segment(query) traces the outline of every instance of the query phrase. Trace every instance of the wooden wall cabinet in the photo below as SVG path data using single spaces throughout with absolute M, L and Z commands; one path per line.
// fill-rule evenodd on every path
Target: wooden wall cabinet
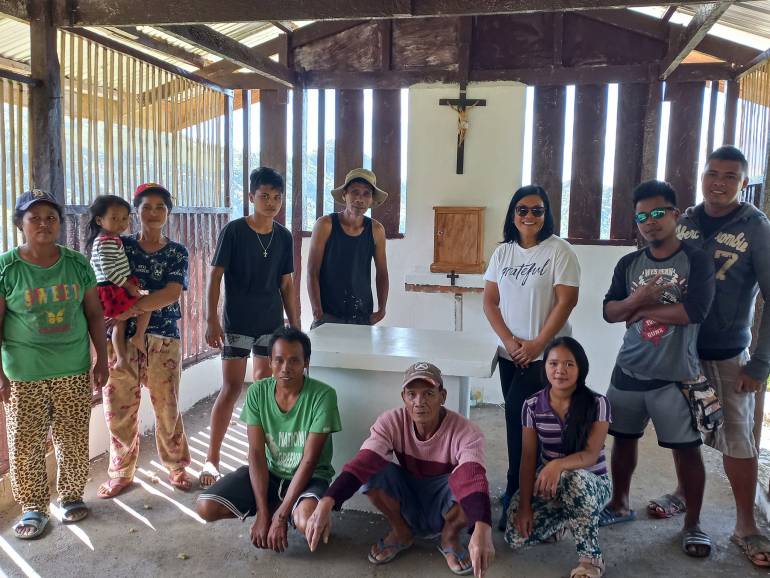
M 435 206 L 434 211 L 434 260 L 430 268 L 431 272 L 482 273 L 485 267 L 483 255 L 484 221 L 484 207 L 449 207 Z

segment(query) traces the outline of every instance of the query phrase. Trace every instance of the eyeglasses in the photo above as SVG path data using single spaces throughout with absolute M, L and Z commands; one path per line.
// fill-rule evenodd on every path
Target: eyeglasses
M 641 224 L 645 222 L 650 218 L 657 220 L 662 219 L 665 215 L 667 211 L 674 211 L 677 209 L 674 207 L 659 207 L 652 210 L 648 212 L 637 212 L 635 215 L 635 219 L 636 223 Z
M 521 217 L 525 217 L 531 212 L 534 217 L 542 217 L 545 213 L 545 207 L 541 206 L 537 207 L 517 206 L 515 209 L 516 213 Z

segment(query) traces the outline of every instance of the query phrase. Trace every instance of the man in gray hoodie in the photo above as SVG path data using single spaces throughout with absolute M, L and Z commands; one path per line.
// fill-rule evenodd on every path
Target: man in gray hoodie
M 705 436 L 705 442 L 722 453 L 724 468 L 731 485 L 736 503 L 737 519 L 731 540 L 740 546 L 754 565 L 770 566 L 770 540 L 761 534 L 754 517 L 754 503 L 757 480 L 758 451 L 753 437 L 755 392 L 764 391 L 770 370 L 770 306 L 764 308 L 755 349 L 751 358 L 748 353 L 757 294 L 760 290 L 765 300 L 770 299 L 770 222 L 763 212 L 740 200 L 741 192 L 748 184 L 748 163 L 740 150 L 732 146 L 723 146 L 710 153 L 702 177 L 703 203 L 688 209 L 680 219 L 676 234 L 682 241 L 703 249 L 714 258 L 716 293 L 711 311 L 701 326 L 697 346 L 704 373 L 716 389 L 724 409 L 725 423 L 717 432 Z M 686 509 L 680 482 L 676 492 L 651 501 L 648 507 L 651 514 L 658 517 L 669 517 Z

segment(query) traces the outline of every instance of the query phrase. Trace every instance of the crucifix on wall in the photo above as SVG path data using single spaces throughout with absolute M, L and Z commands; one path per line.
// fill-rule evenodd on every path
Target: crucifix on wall
M 463 174 L 464 164 L 464 147 L 466 134 L 469 127 L 468 115 L 471 108 L 478 106 L 486 106 L 486 99 L 466 99 L 466 89 L 463 85 L 460 90 L 460 99 L 449 99 L 443 98 L 439 100 L 439 105 L 444 106 L 448 106 L 457 113 L 458 120 L 457 133 L 456 174 Z

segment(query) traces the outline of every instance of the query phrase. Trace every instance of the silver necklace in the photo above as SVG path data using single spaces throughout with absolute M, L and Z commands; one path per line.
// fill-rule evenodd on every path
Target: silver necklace
M 268 241 L 267 247 L 265 247 L 261 240 L 261 237 L 259 233 L 257 233 L 258 240 L 263 250 L 263 257 L 266 258 L 268 257 L 268 250 L 272 242 L 274 234 L 275 229 L 274 226 L 273 226 L 269 242 Z

